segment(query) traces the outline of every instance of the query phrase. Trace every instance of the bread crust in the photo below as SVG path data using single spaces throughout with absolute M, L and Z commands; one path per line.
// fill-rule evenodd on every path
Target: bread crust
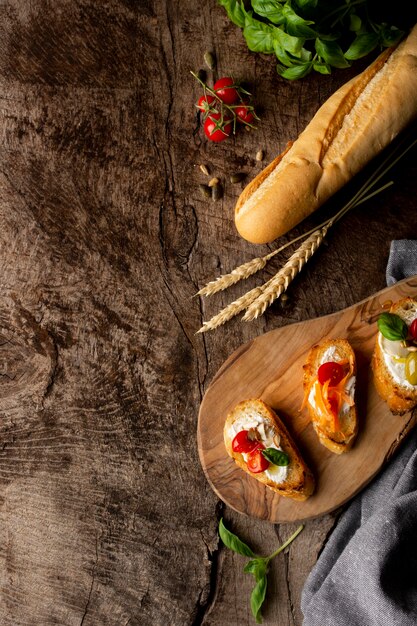
M 402 415 L 411 410 L 417 405 L 417 386 L 414 391 L 407 387 L 400 385 L 394 380 L 385 363 L 383 353 L 379 344 L 379 334 L 378 332 L 372 359 L 372 366 L 374 383 L 379 395 L 387 404 L 391 412 L 395 415 Z M 406 307 L 413 307 L 416 311 L 417 316 L 417 300 L 408 297 L 393 304 L 390 309 L 391 313 L 397 314 Z
M 314 492 L 315 484 L 314 476 L 302 458 L 298 449 L 286 427 L 273 409 L 259 399 L 250 399 L 241 402 L 230 412 L 226 419 L 224 427 L 224 439 L 226 450 L 229 455 L 242 470 L 281 496 L 288 497 L 300 501 L 304 501 Z M 289 455 L 288 475 L 286 481 L 278 484 L 268 478 L 263 472 L 256 474 L 249 471 L 246 463 L 241 453 L 234 452 L 232 446 L 233 439 L 229 436 L 229 429 L 235 421 L 245 410 L 252 410 L 259 414 L 269 423 L 280 439 L 280 448 Z
M 314 430 L 317 434 L 321 444 L 336 454 L 341 454 L 349 450 L 352 446 L 357 435 L 358 429 L 358 425 L 357 414 L 355 405 L 351 407 L 347 415 L 339 418 L 341 423 L 341 430 L 336 432 L 329 427 L 324 427 L 319 415 L 311 404 L 307 401 L 307 406 Z M 303 385 L 306 393 L 310 390 L 312 384 L 317 378 L 317 372 L 324 354 L 328 348 L 335 347 L 342 358 L 351 359 L 353 363 L 353 368 L 352 375 L 356 375 L 356 364 L 354 352 L 348 341 L 344 339 L 331 339 L 312 347 L 309 353 L 304 369 Z
M 345 184 L 398 135 L 417 115 L 417 24 L 407 38 L 394 49 L 385 50 L 366 70 L 336 91 L 321 107 L 303 132 L 294 143 L 251 182 L 238 199 L 235 210 L 235 224 L 241 236 L 254 243 L 267 243 L 287 232 L 313 212 Z

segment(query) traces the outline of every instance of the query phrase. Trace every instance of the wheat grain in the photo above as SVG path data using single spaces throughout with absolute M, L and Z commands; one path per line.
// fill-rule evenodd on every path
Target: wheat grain
M 291 282 L 315 252 L 321 244 L 330 226 L 326 225 L 317 230 L 304 241 L 277 274 L 260 288 L 262 293 L 254 300 L 250 304 L 247 308 L 242 320 L 249 321 L 255 319 L 264 313 L 266 309 L 271 305 L 273 301 L 286 291 Z
M 248 262 L 236 268 L 228 274 L 222 275 L 213 281 L 210 282 L 194 295 L 201 295 L 208 296 L 225 289 L 243 279 L 245 279 L 264 268 L 267 262 L 272 256 L 278 252 L 278 250 L 263 257 L 255 258 Z
M 247 308 L 253 300 L 254 301 L 262 292 L 262 287 L 256 287 L 228 305 L 208 321 L 203 323 L 203 325 L 196 333 L 200 333 L 212 330 L 222 325 Z

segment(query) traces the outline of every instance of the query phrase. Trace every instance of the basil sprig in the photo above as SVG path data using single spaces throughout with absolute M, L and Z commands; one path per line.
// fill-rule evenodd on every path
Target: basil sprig
M 389 340 L 393 341 L 397 341 L 406 340 L 408 333 L 408 329 L 407 325 L 402 318 L 397 315 L 392 313 L 384 312 L 380 316 L 377 322 L 378 328 L 382 335 Z
M 290 80 L 302 78 L 313 70 L 323 74 L 331 73 L 331 67 L 342 68 L 350 67 L 352 61 L 362 58 L 378 47 L 389 47 L 397 43 L 405 33 L 401 30 L 384 22 L 379 23 L 370 17 L 368 0 L 350 2 L 346 0 L 332 0 L 332 4 L 325 0 L 249 0 L 218 0 L 219 4 L 225 9 L 230 20 L 242 29 L 249 50 L 266 54 L 275 54 L 278 60 L 277 70 L 280 75 Z
M 286 466 L 290 463 L 289 457 L 286 453 L 281 450 L 274 448 L 267 448 L 262 451 L 262 455 L 270 462 L 275 465 L 280 466 Z
M 267 577 L 269 564 L 270 560 L 276 556 L 286 548 L 299 534 L 303 530 L 304 526 L 300 526 L 287 541 L 282 544 L 277 550 L 267 557 L 256 556 L 249 546 L 245 543 L 236 535 L 226 528 L 221 517 L 219 524 L 219 534 L 222 541 L 226 547 L 243 556 L 251 557 L 244 568 L 244 572 L 253 575 L 255 579 L 255 586 L 252 591 L 250 601 L 252 613 L 257 623 L 262 623 L 261 609 L 266 597 L 267 587 Z

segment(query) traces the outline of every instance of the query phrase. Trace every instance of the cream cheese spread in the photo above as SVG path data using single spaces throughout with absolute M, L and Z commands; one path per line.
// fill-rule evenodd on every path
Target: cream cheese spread
M 379 333 L 378 339 L 384 362 L 387 369 L 396 383 L 406 388 L 415 390 L 416 386 L 408 382 L 405 373 L 405 363 L 404 359 L 409 355 L 409 351 L 403 347 L 401 341 L 393 341 L 389 340 Z

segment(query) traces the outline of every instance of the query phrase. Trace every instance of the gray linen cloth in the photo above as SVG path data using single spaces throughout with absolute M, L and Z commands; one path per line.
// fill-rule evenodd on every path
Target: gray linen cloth
M 372 483 L 353 500 L 341 516 L 325 547 L 304 586 L 301 604 L 304 617 L 303 626 L 417 626 L 417 432 L 413 431 L 393 459 Z M 387 280 L 388 284 L 417 273 L 417 241 L 407 240 L 392 241 L 387 269 Z

